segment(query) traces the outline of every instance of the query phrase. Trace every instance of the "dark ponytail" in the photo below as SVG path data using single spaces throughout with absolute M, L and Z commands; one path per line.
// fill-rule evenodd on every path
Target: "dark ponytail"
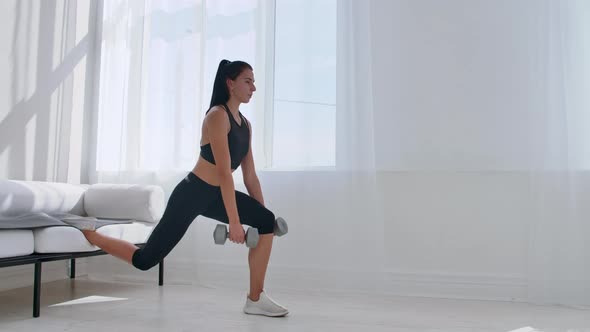
M 252 70 L 252 67 L 248 63 L 241 61 L 230 61 L 224 59 L 220 61 L 214 82 L 211 100 L 209 108 L 210 109 L 215 106 L 226 104 L 230 97 L 226 81 L 228 79 L 234 80 L 241 74 L 243 70 L 248 69 Z

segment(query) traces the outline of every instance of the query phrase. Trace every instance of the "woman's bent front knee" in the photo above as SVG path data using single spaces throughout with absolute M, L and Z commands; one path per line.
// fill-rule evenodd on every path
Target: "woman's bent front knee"
M 147 257 L 143 253 L 143 249 L 137 249 L 134 253 L 132 257 L 132 265 L 138 269 L 143 270 L 141 271 L 146 271 L 150 269 L 159 263 L 159 260 L 152 258 Z
M 264 209 L 262 213 L 258 217 L 256 223 L 257 221 L 258 227 L 254 226 L 258 229 L 259 234 L 270 234 L 274 233 L 275 216 L 273 212 L 267 209 Z

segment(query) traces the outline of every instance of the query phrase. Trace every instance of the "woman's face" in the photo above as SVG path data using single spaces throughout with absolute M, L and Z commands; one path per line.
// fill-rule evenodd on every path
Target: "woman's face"
M 227 82 L 230 93 L 230 97 L 237 99 L 240 103 L 248 103 L 250 100 L 256 88 L 254 84 L 255 80 L 254 79 L 253 71 L 249 69 L 244 69 L 241 73 L 235 80 L 228 79 Z

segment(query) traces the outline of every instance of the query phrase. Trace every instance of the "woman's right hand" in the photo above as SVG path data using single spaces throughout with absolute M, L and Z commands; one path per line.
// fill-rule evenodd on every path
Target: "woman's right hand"
M 245 242 L 245 232 L 241 224 L 239 223 L 230 223 L 229 226 L 229 240 L 235 243 L 242 244 Z

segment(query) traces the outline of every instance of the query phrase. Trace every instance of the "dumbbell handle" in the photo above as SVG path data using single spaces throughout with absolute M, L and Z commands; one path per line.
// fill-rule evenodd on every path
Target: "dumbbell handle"
M 227 226 L 222 224 L 218 224 L 213 234 L 214 238 L 216 244 L 224 244 L 229 237 L 229 232 Z M 259 239 L 259 234 L 257 228 L 249 227 L 245 235 L 245 242 L 247 247 L 252 248 L 256 247 Z

